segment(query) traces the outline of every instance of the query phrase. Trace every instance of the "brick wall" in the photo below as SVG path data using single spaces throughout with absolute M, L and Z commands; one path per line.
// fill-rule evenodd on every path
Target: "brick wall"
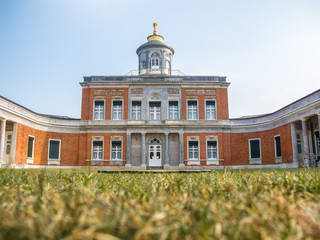
M 90 164 L 88 163 L 90 162 L 86 161 L 91 159 L 92 151 L 92 142 L 93 136 L 102 137 L 103 137 L 103 149 L 104 153 L 103 156 L 104 160 L 110 160 L 111 158 L 111 136 L 121 136 L 122 138 L 122 159 L 125 160 L 126 158 L 126 133 L 88 133 L 86 134 L 80 134 L 79 151 L 79 157 L 80 155 L 79 161 L 79 165 L 82 166 L 86 166 Z M 105 166 L 110 166 L 110 162 L 107 161 L 102 164 Z M 123 161 L 121 165 L 125 165 L 126 161 Z
M 199 120 L 205 120 L 205 101 L 207 98 L 214 97 L 216 101 L 217 116 L 217 120 L 228 120 L 229 118 L 228 103 L 228 95 L 227 88 L 215 88 L 217 89 L 209 88 L 182 88 L 182 119 L 187 120 L 187 100 L 191 98 L 196 98 L 191 100 L 197 100 L 198 102 L 198 110 Z M 215 90 L 217 94 L 187 94 L 187 90 Z
M 79 148 L 78 142 L 79 134 L 65 133 L 59 133 L 49 132 L 38 130 L 19 124 L 18 123 L 17 130 L 17 137 L 15 159 L 15 164 L 27 164 L 27 158 L 28 138 L 29 134 L 35 137 L 34 144 L 34 161 L 33 165 L 47 165 L 48 153 L 48 143 L 49 139 L 60 139 L 61 141 L 60 159 L 61 159 L 60 166 L 77 166 L 79 157 Z
M 261 152 L 262 164 L 275 164 L 275 153 L 274 136 L 280 135 L 281 141 L 282 163 L 293 163 L 292 145 L 291 134 L 291 128 L 289 123 L 285 125 L 271 130 L 257 132 L 245 133 L 235 133 L 231 134 L 231 157 L 232 161 L 225 165 L 249 165 L 249 139 L 260 138 L 261 148 Z
M 112 116 L 112 101 L 114 97 L 120 97 L 123 102 L 123 120 L 127 120 L 128 118 L 128 88 L 101 88 L 97 89 L 93 88 L 83 88 L 82 93 L 82 101 L 81 120 L 92 120 L 93 118 L 94 104 L 94 99 L 96 98 L 100 98 L 104 100 L 105 100 L 105 120 L 111 120 Z M 95 94 L 94 91 L 97 90 L 123 90 L 124 94 Z
M 216 136 L 218 140 L 218 155 L 219 159 L 223 159 L 223 160 L 222 162 L 221 160 L 219 165 L 225 165 L 225 162 L 229 163 L 230 161 L 230 134 L 228 133 L 185 133 L 183 138 L 184 144 L 184 156 L 185 164 L 189 166 L 191 164 L 187 164 L 188 156 L 188 137 L 191 136 L 197 136 L 199 137 L 199 141 L 198 145 L 200 148 L 200 155 L 199 155 L 201 160 L 206 160 L 207 158 L 207 139 L 206 139 L 208 135 L 212 136 Z M 207 165 L 205 161 L 201 161 L 200 163 L 202 167 L 203 166 Z

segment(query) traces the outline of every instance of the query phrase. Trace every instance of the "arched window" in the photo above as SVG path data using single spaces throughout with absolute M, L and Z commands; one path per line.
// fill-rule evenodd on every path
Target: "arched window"
M 159 71 L 160 67 L 160 55 L 157 53 L 152 53 L 150 57 L 149 64 L 150 62 L 150 67 L 151 71 Z
M 148 142 L 151 144 L 160 144 L 161 143 L 159 139 L 155 138 L 153 138 Z

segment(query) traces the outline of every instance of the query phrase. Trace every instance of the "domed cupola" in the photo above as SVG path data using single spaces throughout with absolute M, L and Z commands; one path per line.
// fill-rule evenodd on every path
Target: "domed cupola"
M 174 49 L 163 42 L 164 38 L 162 36 L 157 34 L 157 23 L 154 23 L 154 33 L 147 38 L 148 42 L 142 45 L 138 48 L 136 52 L 138 56 L 139 60 L 139 75 L 154 74 L 158 74 L 171 75 L 171 63 L 172 57 L 174 53 Z

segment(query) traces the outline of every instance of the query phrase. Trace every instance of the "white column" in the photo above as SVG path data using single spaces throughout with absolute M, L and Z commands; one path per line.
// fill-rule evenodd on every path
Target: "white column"
M 131 133 L 127 133 L 127 139 L 126 143 L 127 141 L 126 156 L 126 165 L 124 166 L 129 167 L 133 166 L 131 164 Z
M 184 156 L 183 141 L 183 133 L 181 133 L 183 132 L 179 133 L 179 167 L 185 167 L 184 160 Z
M 0 164 L 3 163 L 4 154 L 5 140 L 5 136 L 6 124 L 6 120 L 1 120 L 0 123 L 1 123 L 0 132 Z
M 320 134 L 320 113 L 318 113 L 318 126 L 319 134 Z M 319 139 L 320 139 L 320 135 L 319 135 Z
M 292 144 L 292 149 L 293 159 L 293 163 L 294 167 L 297 167 L 298 168 L 297 148 L 297 138 L 295 123 L 292 122 L 291 124 L 291 128 Z
M 304 166 L 308 166 L 310 165 L 309 152 L 309 140 L 308 136 L 307 121 L 306 119 L 302 119 L 302 124 L 303 140 L 303 148 L 304 154 L 303 161 Z
M 147 165 L 146 164 L 146 152 L 145 145 L 146 147 L 145 141 L 145 137 L 146 133 L 145 132 L 141 132 L 141 166 L 139 167 L 146 169 Z
M 165 134 L 165 161 L 164 168 L 167 169 L 165 168 L 170 168 L 169 159 L 169 146 L 168 141 L 169 143 L 168 137 L 169 133 L 167 132 L 163 133 Z

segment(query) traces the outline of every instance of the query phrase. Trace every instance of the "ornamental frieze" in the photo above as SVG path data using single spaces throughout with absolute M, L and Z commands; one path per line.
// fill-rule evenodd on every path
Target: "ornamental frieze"
M 179 94 L 179 89 L 168 89 L 167 92 L 169 94 Z
M 124 94 L 124 90 L 114 89 L 107 89 L 103 90 L 94 90 L 94 94 Z
M 143 94 L 143 90 L 141 89 L 131 89 L 131 94 Z
M 216 90 L 211 90 L 200 89 L 196 90 L 186 90 L 186 94 L 216 94 Z

